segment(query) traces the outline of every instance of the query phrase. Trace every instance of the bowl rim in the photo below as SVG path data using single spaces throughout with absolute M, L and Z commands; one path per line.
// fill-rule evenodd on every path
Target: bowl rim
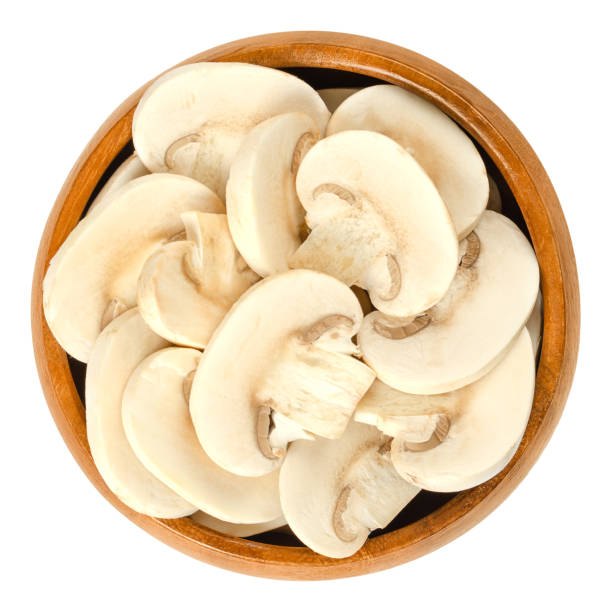
M 435 104 L 462 126 L 486 151 L 513 193 L 527 225 L 540 266 L 543 301 L 543 337 L 532 412 L 522 441 L 512 460 L 499 475 L 479 486 L 460 493 L 437 510 L 412 524 L 368 540 L 362 549 L 347 559 L 329 559 L 304 548 L 271 545 L 222 535 L 187 519 L 163 520 L 140 515 L 123 504 L 106 486 L 93 463 L 87 441 L 84 410 L 72 378 L 66 354 L 56 342 L 45 322 L 42 305 L 42 283 L 49 261 L 77 222 L 96 184 L 110 163 L 131 139 L 131 120 L 137 103 L 148 83 L 127 98 L 100 127 L 72 168 L 49 215 L 39 247 L 33 278 L 31 310 L 33 345 L 40 380 L 49 409 L 68 448 L 88 478 L 107 500 L 138 526 L 165 543 L 197 559 L 240 573 L 279 579 L 328 579 L 359 575 L 392 567 L 426 554 L 453 540 L 485 518 L 512 492 L 535 463 L 550 438 L 560 418 L 572 381 L 578 353 L 580 314 L 578 282 L 575 259 L 567 225 L 550 179 L 528 142 L 504 113 L 476 88 L 446 68 L 417 53 L 380 40 L 336 32 L 302 31 L 260 35 L 231 42 L 195 55 L 178 65 L 200 61 L 241 61 L 279 68 L 300 67 L 331 68 L 374 77 L 409 89 Z

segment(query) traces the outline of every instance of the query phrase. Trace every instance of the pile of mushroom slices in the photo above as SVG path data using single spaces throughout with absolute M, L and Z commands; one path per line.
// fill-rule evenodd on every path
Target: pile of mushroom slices
M 501 215 L 501 197 L 473 143 L 451 119 L 422 98 L 392 85 L 317 92 L 300 79 L 281 71 L 239 63 L 198 63 L 176 68 L 154 82 L 143 96 L 132 119 L 135 154 L 121 165 L 52 259 L 44 281 L 44 310 L 50 330 L 68 354 L 87 364 L 85 395 L 87 433 L 93 460 L 109 488 L 132 510 L 159 518 L 192 517 L 194 521 L 225 534 L 243 538 L 287 524 L 305 545 L 332 558 L 356 553 L 373 530 L 385 527 L 421 490 L 453 492 L 481 484 L 505 467 L 519 444 L 530 413 L 541 324 L 538 263 L 529 242 L 512 221 Z

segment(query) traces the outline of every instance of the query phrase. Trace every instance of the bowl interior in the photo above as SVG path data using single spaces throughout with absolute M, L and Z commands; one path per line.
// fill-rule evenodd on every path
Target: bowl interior
M 294 74 L 308 83 L 315 89 L 338 87 L 363 87 L 386 82 L 367 76 L 342 70 L 322 68 L 301 67 L 297 68 L 282 68 L 287 72 Z M 423 518 L 448 503 L 456 494 L 445 494 L 422 491 L 386 528 L 372 532 L 370 539 L 409 525 Z M 499 170 L 481 146 L 468 134 L 478 149 L 485 163 L 487 170 L 499 187 L 503 205 L 503 212 L 517 224 L 528 238 L 530 238 L 524 218 L 514 196 Z M 100 190 L 121 163 L 135 151 L 131 140 L 116 156 L 103 174 L 92 193 L 82 214 L 83 217 Z M 277 530 L 248 538 L 253 541 L 281 546 L 303 546 L 296 537 L 284 531 Z M 68 357 L 69 364 L 74 383 L 82 403 L 84 405 L 85 364 Z

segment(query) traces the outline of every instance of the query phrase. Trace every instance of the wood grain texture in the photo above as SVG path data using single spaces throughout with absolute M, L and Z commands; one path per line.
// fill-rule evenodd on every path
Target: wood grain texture
M 108 489 L 95 468 L 87 444 L 84 409 L 77 393 L 65 353 L 53 339 L 42 312 L 42 281 L 50 259 L 78 220 L 93 190 L 110 163 L 131 138 L 131 121 L 134 109 L 146 85 L 127 99 L 99 129 L 72 169 L 52 209 L 39 248 L 32 287 L 32 325 L 34 349 L 40 379 L 52 415 L 70 451 L 93 484 L 118 509 L 137 525 L 167 544 L 195 558 L 230 570 L 272 578 L 295 579 L 325 579 L 352 576 L 384 569 L 411 560 L 432 551 L 464 533 L 492 512 L 517 486 L 537 460 L 561 416 L 575 370 L 579 337 L 579 291 L 575 261 L 568 229 L 551 182 L 533 150 L 513 123 L 483 94 L 451 71 L 420 55 L 400 47 L 369 38 L 329 32 L 292 32 L 259 36 L 233 42 L 202 53 L 185 61 L 242 61 L 274 67 L 314 67 L 338 69 L 374 77 L 406 88 L 431 101 L 458 122 L 484 149 L 500 171 L 518 203 L 531 236 L 541 269 L 544 310 L 543 342 L 536 383 L 534 405 L 526 433 L 516 455 L 502 473 L 479 487 L 460 493 L 442 507 L 413 524 L 369 540 L 355 556 L 340 560 L 325 558 L 305 548 L 277 546 L 224 536 L 187 520 L 158 520 L 136 513 L 121 503 Z

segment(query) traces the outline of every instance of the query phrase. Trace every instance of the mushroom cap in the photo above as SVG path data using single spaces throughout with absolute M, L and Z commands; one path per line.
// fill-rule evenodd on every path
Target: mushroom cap
M 125 434 L 122 421 L 122 398 L 128 379 L 140 362 L 153 352 L 168 346 L 168 342 L 151 331 L 140 316 L 138 309 L 133 308 L 114 319 L 100 334 L 93 347 L 86 373 L 85 395 L 87 438 L 95 465 L 109 488 L 122 502 L 137 512 L 160 518 L 176 518 L 193 514 L 197 508 L 164 484 L 145 468 L 133 451 Z
M 394 339 L 380 333 L 398 329 L 397 323 L 378 312 L 372 312 L 365 317 L 358 338 L 365 362 L 373 368 L 379 378 L 388 385 L 406 393 L 425 394 L 443 393 L 468 384 L 486 373 L 500 361 L 505 351 L 527 321 L 536 299 L 539 285 L 539 271 L 537 259 L 529 242 L 513 222 L 493 211 L 485 211 L 475 232 L 481 248 L 478 257 L 470 267 L 459 266 L 454 280 L 444 298 L 426 313 L 430 323 L 411 335 Z M 466 248 L 467 240 L 461 247 Z
M 278 486 L 278 474 L 274 473 L 258 478 L 246 478 L 224 471 L 206 455 L 199 443 L 190 417 L 185 384 L 186 377 L 197 368 L 201 353 L 194 349 L 173 347 L 156 352 L 141 362 L 131 375 L 123 396 L 123 422 L 126 435 L 136 455 L 147 469 L 171 489 L 198 508 L 219 519 L 237 523 L 253 523 L 279 519 L 281 513 Z
M 199 511 L 190 517 L 192 521 L 203 526 L 223 534 L 234 537 L 245 538 L 277 529 L 286 525 L 286 521 L 282 515 L 275 520 L 258 523 L 233 523 L 221 520 L 214 517 L 203 512 Z
M 391 444 L 391 458 L 397 471 L 411 483 L 424 489 L 439 492 L 452 492 L 474 487 L 493 477 L 507 465 L 518 447 L 528 421 L 532 405 L 535 381 L 535 365 L 530 337 L 524 327 L 500 363 L 483 377 L 467 386 L 449 393 L 429 396 L 405 394 L 377 382 L 363 399 L 354 416 L 360 421 L 377 422 L 383 427 L 395 418 L 396 424 L 403 418 L 405 432 L 399 431 Z M 423 441 L 415 437 L 415 418 L 440 416 L 448 417 L 447 433 L 438 444 L 424 450 L 410 450 L 411 443 Z
M 295 174 L 302 157 L 320 136 L 319 128 L 311 117 L 304 113 L 286 113 L 263 121 L 249 132 L 232 163 L 226 193 L 227 212 L 230 230 L 236 246 L 250 267 L 262 277 L 287 270 L 289 258 L 301 244 L 300 232 L 304 222 L 304 211 L 298 199 L 295 187 Z
M 318 439 L 314 441 L 299 440 L 292 443 L 280 471 L 280 493 L 283 512 L 291 529 L 302 542 L 317 553 L 334 558 L 348 557 L 360 549 L 372 530 L 385 527 L 418 493 L 419 489 L 401 478 L 390 461 L 388 447 L 389 438 L 373 427 L 352 421 L 341 438 L 337 440 Z
M 55 338 L 68 353 L 80 361 L 87 362 L 93 344 L 103 326 L 104 314 L 111 301 L 116 300 L 128 309 L 137 304 L 137 280 L 144 262 L 169 239 L 183 230 L 180 213 L 185 211 L 224 212 L 223 204 L 207 187 L 190 178 L 172 174 L 157 174 L 138 178 L 111 193 L 75 227 L 52 259 L 43 282 L 43 303 L 46 320 Z
M 245 63 L 213 62 L 201 62 L 178 67 L 168 72 L 154 82 L 143 95 L 136 109 L 133 120 L 133 139 L 136 151 L 143 162 L 152 172 L 162 172 L 170 170 L 197 178 L 223 198 L 230 165 L 244 138 L 250 129 L 267 118 L 287 112 L 303 112 L 311 116 L 323 134 L 330 114 L 317 92 L 299 78 L 279 70 Z
M 138 281 L 138 304 L 143 318 L 156 333 L 176 344 L 200 348 L 205 347 L 218 324 L 236 299 L 259 278 L 246 264 L 236 249 L 230 235 L 226 215 L 217 213 L 204 213 L 197 211 L 189 211 L 181 214 L 186 230 L 186 240 L 174 241 L 165 244 L 144 263 Z
M 365 88 L 351 96 L 339 106 L 330 119 L 327 129 L 328 135 L 348 130 L 369 130 L 379 132 L 390 137 L 411 153 L 432 180 L 446 205 L 454 224 L 459 239 L 464 238 L 476 225 L 487 204 L 489 190 L 485 165 L 473 142 L 452 119 L 435 106 L 418 95 L 397 86 L 385 84 Z
M 325 138 L 314 145 L 304 158 L 298 170 L 296 186 L 299 198 L 307 212 L 306 220 L 312 232 L 292 258 L 291 266 L 314 268 L 333 275 L 348 284 L 356 284 L 368 290 L 373 305 L 391 316 L 409 316 L 419 313 L 435 304 L 445 293 L 454 277 L 458 258 L 457 239 L 447 209 L 431 181 L 413 157 L 391 139 L 378 133 L 365 131 L 344 131 Z
M 340 104 L 343 102 L 350 96 L 360 90 L 360 88 L 354 87 L 347 87 L 345 88 L 326 88 L 317 90 L 320 96 L 326 105 L 331 114 L 340 106 Z
M 211 338 L 194 377 L 190 401 L 191 416 L 200 442 L 209 457 L 226 470 L 245 476 L 261 475 L 279 468 L 281 458 L 266 458 L 260 449 L 257 434 L 259 409 L 266 404 L 311 432 L 310 425 L 331 426 L 340 435 L 357 403 L 375 378 L 369 368 L 346 354 L 355 348 L 350 339 L 359 327 L 363 316 L 358 300 L 350 289 L 332 277 L 309 270 L 295 270 L 268 277 L 247 290 L 232 307 Z M 346 323 L 331 330 L 331 336 L 321 338 L 312 343 L 303 342 L 303 334 L 319 322 L 335 315 L 346 317 Z M 331 403 L 324 403 L 322 398 L 331 394 Z M 323 349 L 320 342 L 328 342 Z
M 87 215 L 108 195 L 132 180 L 149 174 L 148 170 L 142 163 L 135 153 L 122 162 L 119 166 L 104 184 L 96 197 L 90 206 Z

